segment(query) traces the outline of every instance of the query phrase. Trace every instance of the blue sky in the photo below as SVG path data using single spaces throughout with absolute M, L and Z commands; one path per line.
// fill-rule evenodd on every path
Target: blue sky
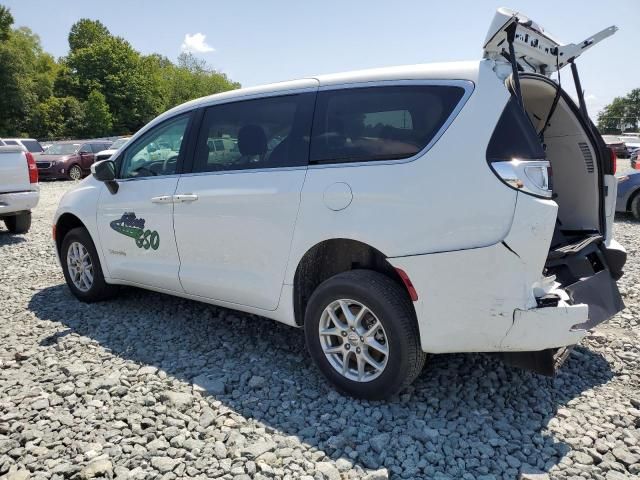
M 613 0 L 597 2 L 582 0 L 520 0 L 511 4 L 486 0 L 463 0 L 437 1 L 325 0 L 318 2 L 287 0 L 257 1 L 169 0 L 113 0 L 105 1 L 73 0 L 0 0 L 11 9 L 17 24 L 27 26 L 40 35 L 44 48 L 55 56 L 64 56 L 68 51 L 67 36 L 71 25 L 81 17 L 101 20 L 112 33 L 126 38 L 138 50 L 144 53 L 161 53 L 174 60 L 184 47 L 246 86 L 319 74 L 382 66 L 480 58 L 482 45 L 489 24 L 497 7 L 504 6 L 523 12 L 565 43 L 580 41 L 614 23 L 621 30 L 585 54 L 578 62 L 589 108 L 592 116 L 612 99 L 640 86 L 640 63 L 637 56 L 640 14 L 640 0 Z M 570 72 L 566 70 L 564 84 L 570 92 Z

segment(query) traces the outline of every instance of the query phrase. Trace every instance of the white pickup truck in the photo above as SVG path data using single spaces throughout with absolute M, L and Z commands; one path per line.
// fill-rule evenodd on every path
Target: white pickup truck
M 35 160 L 32 154 L 17 146 L 0 146 L 0 217 L 4 222 L 8 230 L 12 233 L 25 233 L 29 230 L 31 223 L 31 211 L 37 204 L 39 200 L 38 172 Z

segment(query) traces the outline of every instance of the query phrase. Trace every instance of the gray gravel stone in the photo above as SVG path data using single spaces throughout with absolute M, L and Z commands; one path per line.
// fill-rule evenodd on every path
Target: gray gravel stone
M 276 448 L 276 444 L 274 442 L 267 440 L 261 440 L 245 447 L 242 451 L 243 455 L 250 459 L 255 459 L 259 457 L 265 453 L 271 451 Z
M 166 473 L 174 470 L 181 460 L 179 459 L 175 459 L 168 457 L 151 457 L 151 465 L 157 470 L 161 473 Z
M 322 479 L 329 480 L 341 480 L 340 474 L 338 470 L 332 463 L 328 462 L 319 462 L 316 466 L 316 470 L 322 475 Z
M 191 405 L 193 401 L 193 398 L 191 394 L 183 392 L 165 391 L 160 395 L 159 399 L 164 402 L 173 407 L 180 409 L 185 409 Z
M 112 463 L 109 459 L 105 458 L 97 458 L 92 461 L 85 467 L 80 471 L 80 478 L 85 479 L 90 479 L 98 477 L 112 476 L 113 471 L 113 467 Z
M 263 387 L 265 385 L 266 381 L 264 377 L 258 376 L 257 375 L 252 377 L 251 378 L 248 383 L 248 386 L 255 389 Z

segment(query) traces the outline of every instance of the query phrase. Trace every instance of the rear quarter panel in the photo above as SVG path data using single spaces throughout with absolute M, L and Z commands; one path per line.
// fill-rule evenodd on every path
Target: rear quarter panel
M 480 62 L 475 76 L 463 80 L 471 80 L 476 87 L 453 122 L 430 150 L 412 161 L 375 162 L 352 164 L 313 166 L 309 168 L 301 196 L 301 203 L 285 283 L 291 284 L 299 261 L 310 248 L 324 240 L 335 238 L 353 239 L 373 246 L 388 257 L 394 257 L 475 248 L 491 245 L 501 241 L 509 231 L 515 208 L 516 192 L 503 185 L 487 166 L 486 148 L 496 123 L 509 97 L 507 90 L 497 78 L 487 62 Z M 325 205 L 324 193 L 329 186 L 341 182 L 350 185 L 353 197 L 349 207 L 334 212 Z

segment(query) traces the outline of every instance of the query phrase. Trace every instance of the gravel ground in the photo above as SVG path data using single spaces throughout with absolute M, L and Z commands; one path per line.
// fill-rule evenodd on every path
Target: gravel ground
M 630 479 L 640 476 L 640 288 L 640 224 L 625 215 L 616 220 L 616 236 L 630 251 L 625 275 L 620 282 L 627 308 L 576 348 L 555 380 L 504 366 L 492 357 L 478 354 L 435 356 L 414 385 L 389 402 L 356 401 L 335 393 L 320 376 L 305 352 L 302 332 L 265 319 L 135 289 L 124 289 L 115 301 L 87 306 L 75 300 L 68 291 L 50 245 L 50 223 L 58 200 L 70 182 L 44 183 L 32 230 L 25 236 L 12 236 L 0 229 L 0 474 L 9 479 L 86 478 L 149 479 L 153 478 L 300 479 L 315 480 L 409 478 L 459 479 L 580 478 Z

